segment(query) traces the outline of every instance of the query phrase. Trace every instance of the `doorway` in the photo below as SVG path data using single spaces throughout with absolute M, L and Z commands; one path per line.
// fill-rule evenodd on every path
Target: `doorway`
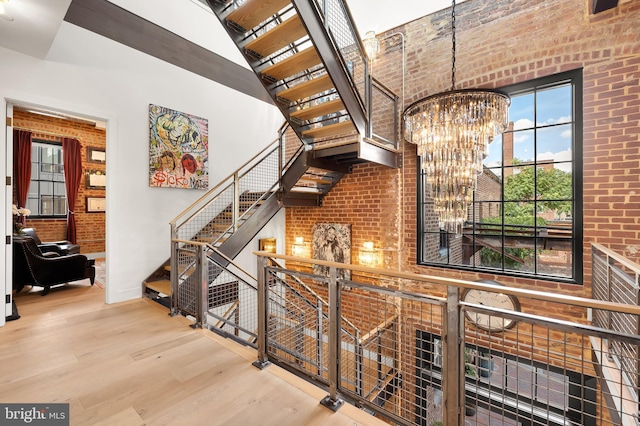
M 25 205 L 15 206 L 29 212 L 25 219 L 25 226 L 36 230 L 38 237 L 43 241 L 67 240 L 67 213 L 72 205 L 76 224 L 76 242 L 80 247 L 80 253 L 96 261 L 96 284 L 106 291 L 106 171 L 106 122 L 49 108 L 15 102 L 7 105 L 6 148 L 7 158 L 6 169 L 11 185 L 7 185 L 6 203 L 17 204 L 16 178 L 17 174 L 13 167 L 13 140 L 14 130 L 30 133 L 31 147 L 31 173 Z M 74 206 L 66 201 L 66 190 L 61 151 L 63 138 L 77 139 L 82 168 L 80 180 Z M 5 254 L 6 278 L 5 291 L 8 313 L 13 295 L 11 245 L 7 245 Z M 15 221 L 16 216 L 10 215 L 6 220 Z

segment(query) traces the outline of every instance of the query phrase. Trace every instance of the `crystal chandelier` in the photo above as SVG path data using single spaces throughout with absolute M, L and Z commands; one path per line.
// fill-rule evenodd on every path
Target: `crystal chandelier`
M 472 201 L 478 175 L 483 171 L 483 159 L 488 155 L 488 145 L 492 142 L 493 138 L 506 130 L 508 123 L 508 109 L 511 99 L 505 94 L 494 90 L 482 89 L 455 90 L 455 0 L 453 0 L 452 11 L 452 58 L 451 91 L 427 97 L 410 105 L 404 112 L 405 132 L 410 142 L 417 145 L 417 152 L 421 159 L 421 167 L 425 171 L 427 187 L 430 191 L 434 204 L 434 210 L 438 214 L 440 228 L 450 232 L 460 233 L 468 215 L 468 208 Z

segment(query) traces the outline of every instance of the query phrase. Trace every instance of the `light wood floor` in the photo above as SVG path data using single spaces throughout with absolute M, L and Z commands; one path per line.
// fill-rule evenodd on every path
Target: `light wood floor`
M 104 290 L 85 282 L 54 289 L 44 298 L 37 293 L 18 294 L 15 298 L 21 318 L 0 328 L 0 402 L 41 403 L 69 402 L 71 425 L 325 425 L 381 425 L 386 424 L 347 404 L 335 414 L 318 403 L 327 393 L 273 365 L 261 371 L 250 364 L 256 359 L 256 352 L 205 330 L 193 330 L 185 318 L 168 316 L 166 309 L 148 300 L 143 299 L 110 305 L 104 305 Z

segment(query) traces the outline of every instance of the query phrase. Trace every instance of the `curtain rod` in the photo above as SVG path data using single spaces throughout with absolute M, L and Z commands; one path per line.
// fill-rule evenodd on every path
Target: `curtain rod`
M 14 125 L 13 129 L 28 131 L 34 133 L 38 133 L 56 137 L 61 138 L 65 138 L 80 139 L 79 136 L 75 136 L 59 134 L 58 133 L 50 132 L 42 130 L 37 130 L 26 128 L 15 126 Z

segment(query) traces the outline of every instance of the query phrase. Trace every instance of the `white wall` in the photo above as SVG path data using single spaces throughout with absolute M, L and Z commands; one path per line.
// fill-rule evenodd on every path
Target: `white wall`
M 275 138 L 283 119 L 277 108 L 206 79 L 64 22 L 45 61 L 0 48 L 0 97 L 5 103 L 32 104 L 107 121 L 107 303 L 141 297 L 141 281 L 169 257 L 169 221 L 202 195 L 202 191 L 159 188 L 149 188 L 148 183 L 148 104 L 153 103 L 209 119 L 209 186 L 214 186 L 221 178 L 227 176 Z M 284 233 L 284 215 L 277 215 L 282 224 L 275 226 L 274 231 Z M 0 152 L 6 152 L 4 131 L 0 136 Z M 2 123 L 7 108 L 2 107 Z

